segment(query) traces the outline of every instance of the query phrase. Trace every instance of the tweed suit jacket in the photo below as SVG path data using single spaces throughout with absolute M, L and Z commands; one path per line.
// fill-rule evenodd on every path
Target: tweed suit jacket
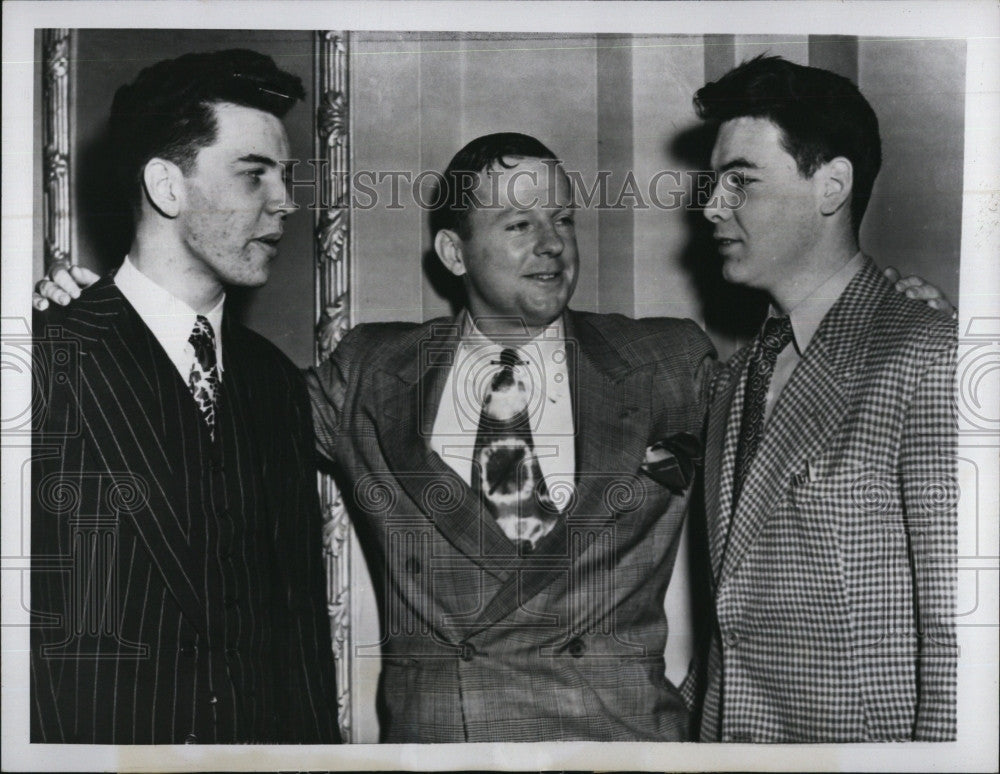
M 68 308 L 35 318 L 35 370 L 39 409 L 35 416 L 32 533 L 31 737 L 34 742 L 141 744 L 338 741 L 335 680 L 322 570 L 321 525 L 316 491 L 308 398 L 299 372 L 272 344 L 226 317 L 221 332 L 225 357 L 214 442 L 187 387 L 159 343 L 110 279 L 105 277 Z
M 737 353 L 715 381 L 710 405 L 705 466 L 707 520 L 717 617 L 711 646 L 701 736 L 705 741 L 830 742 L 881 740 L 946 740 L 955 738 L 956 650 L 954 608 L 957 539 L 956 420 L 954 401 L 956 326 L 942 314 L 896 292 L 868 258 L 823 321 L 777 401 L 744 484 L 736 513 L 729 519 L 735 453 L 749 348 Z
M 576 434 L 576 483 L 560 523 L 529 555 L 521 557 L 473 492 L 428 445 L 443 388 L 460 341 L 461 319 L 439 319 L 423 325 L 391 324 L 362 325 L 349 332 L 330 360 L 310 376 L 319 449 L 337 465 L 342 488 L 367 553 L 379 601 L 383 640 L 358 648 L 360 655 L 383 656 L 378 697 L 382 738 L 385 742 L 479 742 L 575 740 L 681 740 L 688 737 L 689 712 L 676 688 L 665 679 L 663 654 L 668 630 L 662 605 L 691 488 L 677 496 L 638 471 L 649 444 L 679 432 L 698 434 L 705 404 L 697 382 L 713 349 L 694 322 L 566 312 L 564 319 Z

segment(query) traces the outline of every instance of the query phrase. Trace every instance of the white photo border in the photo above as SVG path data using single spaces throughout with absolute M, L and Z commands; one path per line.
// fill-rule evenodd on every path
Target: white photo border
M 13 2 L 3 3 L 3 58 L 2 335 L 28 334 L 32 282 L 33 155 L 34 29 L 50 27 L 109 27 L 232 28 L 237 18 L 241 28 L 627 33 L 854 34 L 892 38 L 965 38 L 967 45 L 965 164 L 961 251 L 960 334 L 983 340 L 995 357 L 979 397 L 999 405 L 996 351 L 1000 338 L 1000 82 L 1000 8 L 993 2 L 749 2 L 745 3 L 547 2 L 240 2 L 220 0 Z M 160 771 L 253 770 L 445 770 L 468 769 L 527 770 L 875 770 L 898 771 L 995 770 L 998 751 L 998 625 L 960 630 L 959 740 L 948 744 L 745 745 L 564 743 L 468 745 L 222 746 L 218 747 L 28 745 L 28 628 L 22 624 L 21 583 L 30 549 L 20 518 L 26 493 L 20 490 L 21 471 L 31 449 L 29 440 L 4 437 L 2 451 L 2 651 L 2 770 L 64 771 L 83 770 Z M 963 495 L 960 517 L 986 519 L 978 532 L 989 554 L 998 544 L 998 481 L 983 480 L 976 505 Z M 982 604 L 997 610 L 1000 557 L 977 557 Z M 30 380 L 9 370 L 4 363 L 3 402 L 6 407 L 30 404 Z M 994 456 L 999 443 L 994 432 L 978 442 Z

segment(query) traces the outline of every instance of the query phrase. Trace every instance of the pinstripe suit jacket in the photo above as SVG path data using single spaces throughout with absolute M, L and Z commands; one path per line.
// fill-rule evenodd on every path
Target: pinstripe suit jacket
M 579 740 L 682 740 L 688 733 L 688 711 L 676 688 L 665 679 L 663 655 L 667 632 L 663 603 L 689 493 L 676 497 L 638 471 L 648 445 L 677 432 L 699 433 L 704 405 L 695 377 L 713 350 L 703 332 L 691 321 L 656 319 L 634 321 L 621 316 L 566 313 L 565 322 L 576 435 L 576 487 L 564 519 L 528 557 L 521 557 L 473 492 L 428 445 L 441 394 L 458 345 L 461 320 L 440 319 L 423 325 L 387 324 L 358 326 L 346 336 L 330 360 L 310 376 L 320 449 L 338 466 L 342 487 L 368 555 L 381 611 L 383 642 L 358 645 L 359 655 L 382 656 L 379 701 L 382 738 L 388 742 L 460 742 Z
M 225 364 L 213 442 L 184 382 L 162 348 L 110 279 L 103 279 L 71 306 L 35 320 L 37 404 L 33 466 L 31 724 L 32 742 L 133 743 L 331 742 L 338 740 L 334 675 L 322 572 L 320 524 L 306 393 L 298 371 L 273 345 L 227 318 L 222 328 Z
M 714 382 L 706 451 L 706 504 L 718 619 L 710 651 L 702 740 L 789 742 L 955 739 L 956 652 L 954 618 L 957 527 L 956 424 L 954 405 L 956 325 L 937 312 L 896 292 L 869 259 L 824 319 L 778 400 L 746 480 L 735 515 L 729 519 L 735 450 L 749 348 L 737 353 Z

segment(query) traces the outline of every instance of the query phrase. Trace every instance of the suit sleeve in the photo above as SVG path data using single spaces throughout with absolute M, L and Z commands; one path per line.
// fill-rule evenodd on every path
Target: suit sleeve
M 326 584 L 323 556 L 322 521 L 317 491 L 307 395 L 299 375 L 291 372 L 286 392 L 292 433 L 292 459 L 288 459 L 282 486 L 284 507 L 278 544 L 284 548 L 279 559 L 288 579 L 287 598 L 288 627 L 286 644 L 287 660 L 287 711 L 284 721 L 284 739 L 292 743 L 317 744 L 340 742 L 335 667 L 326 602 Z
M 955 595 L 957 564 L 957 428 L 955 398 L 956 345 L 953 339 L 924 373 L 905 419 L 900 458 L 902 496 L 909 533 L 918 631 L 918 702 L 914 736 L 915 740 L 936 741 L 954 740 L 956 735 L 956 684 L 957 650 L 955 627 Z
M 320 365 L 308 368 L 304 372 L 312 412 L 316 449 L 323 458 L 332 463 L 336 463 L 336 445 L 339 435 L 352 363 L 360 350 L 356 344 L 358 337 L 356 328 L 347 334 L 330 357 Z
M 722 366 L 718 360 L 716 350 L 707 336 L 696 324 L 692 322 L 696 334 L 689 338 L 688 347 L 689 355 L 694 371 L 694 384 L 696 392 L 706 414 L 715 377 Z

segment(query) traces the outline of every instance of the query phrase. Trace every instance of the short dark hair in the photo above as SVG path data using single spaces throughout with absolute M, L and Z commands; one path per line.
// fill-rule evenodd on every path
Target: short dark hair
M 738 66 L 716 81 L 707 84 L 696 92 L 693 103 L 700 118 L 718 123 L 741 117 L 766 118 L 782 130 L 784 148 L 796 161 L 799 172 L 805 177 L 811 177 L 822 164 L 838 156 L 846 157 L 853 165 L 851 224 L 857 234 L 881 164 L 881 145 L 877 118 L 873 109 L 854 83 L 847 78 L 823 69 L 795 64 L 777 56 L 761 55 Z
M 511 168 L 515 165 L 506 162 L 505 158 L 547 159 L 559 164 L 559 158 L 539 140 L 526 134 L 511 132 L 502 132 L 481 136 L 471 141 L 456 153 L 443 174 L 432 219 L 432 229 L 434 234 L 443 229 L 455 230 L 463 239 L 469 237 L 468 220 L 470 205 L 471 191 L 476 185 L 480 174 L 495 167 Z
M 141 200 L 142 170 L 151 158 L 160 157 L 176 163 L 186 175 L 191 171 L 198 151 L 214 142 L 218 133 L 214 104 L 229 103 L 261 110 L 282 118 L 297 100 L 304 100 L 305 92 L 300 77 L 279 69 L 269 56 L 245 49 L 231 49 L 215 52 L 186 54 L 175 59 L 161 61 L 142 70 L 133 83 L 120 87 L 115 94 L 111 110 L 109 132 L 119 183 L 135 208 Z

